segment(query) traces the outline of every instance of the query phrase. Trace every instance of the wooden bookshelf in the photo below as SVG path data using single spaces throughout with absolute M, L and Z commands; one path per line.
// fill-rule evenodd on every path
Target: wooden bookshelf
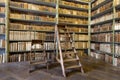
M 67 28 L 72 36 L 73 32 L 75 33 L 75 46 L 77 50 L 81 54 L 83 54 L 85 49 L 86 50 L 87 50 L 89 46 L 88 45 L 88 3 L 83 1 L 75 1 L 67 0 L 69 1 L 63 0 L 59 1 L 59 5 L 58 6 L 57 4 L 57 0 L 42 0 L 44 1 L 39 0 L 33 1 L 35 0 L 7 0 L 9 1 L 2 0 L 1 2 L 0 0 L 0 30 L 4 30 L 0 33 L 0 45 L 1 46 L 1 42 L 5 42 L 3 41 L 1 41 L 1 38 L 5 38 L 3 39 L 7 41 L 5 41 L 7 46 L 1 47 L 0 48 L 2 50 L 6 52 L 7 56 L 7 60 L 5 60 L 9 62 L 24 61 L 29 61 L 30 54 L 31 42 L 32 40 L 41 39 L 45 41 L 44 45 L 46 48 L 46 52 L 51 54 L 55 52 L 54 39 L 54 29 L 57 23 L 57 26 L 67 26 Z M 61 35 L 65 34 L 63 33 L 65 32 L 60 32 Z M 36 51 L 38 52 L 38 53 L 42 51 L 40 50 Z M 71 50 L 69 47 L 67 50 Z M 6 19 L 5 20 L 1 19 L 2 18 Z M 58 20 L 58 25 L 57 22 L 57 18 Z M 58 15 L 58 19 L 56 16 Z M 3 31 L 6 30 L 7 28 L 7 31 Z M 0 51 L 0 52 L 1 53 L 3 51 Z M 5 9 L 5 10 L 3 9 L 4 7 Z M 61 49 L 64 50 L 64 49 L 65 48 Z M 58 9 L 58 13 L 57 12 Z

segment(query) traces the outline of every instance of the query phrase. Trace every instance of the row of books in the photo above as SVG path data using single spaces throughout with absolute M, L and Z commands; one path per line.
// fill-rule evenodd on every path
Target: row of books
M 76 34 L 72 35 L 70 35 L 73 39 L 74 40 L 88 40 L 88 35 Z M 68 36 L 67 38 L 64 34 L 60 34 L 60 41 L 66 41 L 70 40 Z
M 75 42 L 75 44 L 74 44 L 76 49 L 84 49 L 88 48 L 88 42 Z
M 74 40 L 88 40 L 89 36 L 88 38 L 88 35 L 76 34 L 74 35 L 73 36 Z
M 45 26 L 40 25 L 42 26 L 38 25 L 26 24 L 22 23 L 24 24 L 20 23 L 10 23 L 10 28 L 8 29 L 15 30 L 33 30 L 40 31 L 38 30 L 43 31 L 54 31 L 54 26 L 46 26 L 44 25 Z
M 115 45 L 115 55 L 120 56 L 120 45 Z
M 15 43 L 10 43 L 9 50 L 10 48 L 10 52 L 23 51 L 30 51 L 32 48 L 31 42 L 13 42 Z M 75 45 L 74 45 L 76 49 L 84 49 L 88 48 L 88 43 L 86 42 L 75 42 Z M 43 45 L 45 50 L 54 50 L 55 49 L 54 45 L 56 44 L 49 42 L 45 42 Z M 69 42 L 65 43 L 61 43 L 61 48 L 64 49 L 72 49 L 72 44 Z M 39 47 L 38 45 L 38 47 L 37 50 Z M 39 50 L 41 50 L 40 48 Z M 34 50 L 34 47 L 33 48 Z
M 19 62 L 26 61 L 30 61 L 30 53 L 25 53 L 21 54 L 17 54 L 9 55 L 9 62 Z
M 54 31 L 54 26 L 42 26 L 29 24 L 26 24 L 22 23 L 24 24 L 20 23 L 10 23 L 10 29 L 15 30 L 34 30 L 38 31 L 36 30 L 45 31 Z
M 1 54 L 0 55 L 0 63 L 5 63 L 5 59 L 6 55 L 5 53 Z
M 45 31 L 54 31 L 54 26 L 48 26 L 42 25 L 44 26 L 40 25 L 42 26 L 38 25 L 35 25 L 22 23 L 10 23 L 10 29 L 15 30 L 34 30 L 38 31 L 36 30 Z M 71 27 L 72 26 L 67 26 L 67 30 L 70 32 L 88 32 L 88 29 L 86 28 L 81 28 L 73 26 Z
M 38 60 L 44 59 L 41 57 L 41 53 L 23 53 L 21 54 L 15 54 L 9 55 L 9 62 L 16 62 L 29 61 L 31 60 L 30 57 L 31 56 L 35 58 L 31 58 L 33 59 L 36 60 L 40 59 Z M 56 56 L 52 53 L 47 52 L 48 58 L 49 60 L 53 60 L 55 57 Z M 78 50 L 80 51 L 77 51 L 79 56 L 83 56 L 84 55 L 84 51 L 82 50 Z M 3 55 L 1 56 L 0 54 L 0 61 L 2 64 L 3 60 Z
M 0 16 L 0 23 L 5 23 L 5 18 L 1 18 Z
M 68 5 L 74 7 L 83 8 L 88 9 L 88 5 L 84 4 L 76 3 L 64 0 L 60 0 L 59 3 L 63 5 Z
M 113 0 L 113 3 L 115 6 L 120 4 L 120 0 Z
M 103 51 L 108 53 L 112 53 L 113 47 L 111 44 L 100 44 L 100 51 Z
M 93 26 L 95 27 L 91 29 L 91 32 L 97 32 L 108 31 L 112 30 L 112 23 L 107 23 L 105 24 Z M 116 23 L 115 25 L 117 25 Z M 116 27 L 115 26 L 115 28 L 116 28 Z
M 97 0 L 92 4 L 92 8 L 105 1 L 106 0 Z
M 0 25 L 0 34 L 4 34 L 5 32 L 5 25 Z
M 4 7 L 0 7 L 0 13 L 5 13 L 5 8 Z
M 1 39 L 0 40 L 0 48 L 5 48 L 5 40 Z
M 36 39 L 41 40 L 51 40 L 49 41 L 54 40 L 54 34 L 50 34 L 37 32 L 25 31 L 9 31 L 10 35 L 9 33 L 9 40 L 32 40 Z
M 86 28 L 74 27 L 75 26 L 69 27 L 68 25 L 67 30 L 70 32 L 88 32 L 88 29 Z
M 112 42 L 113 40 L 113 34 L 111 33 L 103 33 L 99 34 L 95 34 L 91 36 L 91 40 L 95 41 L 106 42 Z
M 60 17 L 59 20 L 59 22 L 67 23 L 80 24 L 88 24 L 88 20 L 84 19 L 71 18 L 64 17 Z
M 29 20 L 42 21 L 55 21 L 55 18 L 51 16 L 42 16 L 30 14 L 17 13 L 15 12 L 16 13 L 13 12 L 11 13 L 10 14 L 10 18 L 16 19 Z
M 88 28 L 81 27 L 77 26 L 79 27 L 73 26 L 67 26 L 68 33 L 69 32 L 86 32 L 87 33 L 88 32 Z M 60 30 L 60 32 L 65 32 L 62 30 Z
M 9 46 L 10 52 L 23 51 L 31 51 L 32 49 L 36 49 L 34 45 L 33 46 L 31 42 L 13 42 L 12 44 L 11 42 Z M 43 46 L 45 47 L 42 49 L 49 50 L 54 50 L 55 49 L 54 44 L 55 43 L 48 42 L 44 42 Z M 42 46 L 37 45 L 37 50 L 41 50 L 39 51 L 43 50 L 39 48 Z
M 29 3 L 22 2 L 10 1 L 10 5 L 13 6 L 21 8 L 33 10 L 42 11 L 55 12 L 57 10 L 55 8 L 46 6 L 33 4 Z
M 91 49 L 97 50 L 108 53 L 112 53 L 113 46 L 110 44 L 101 44 L 95 43 L 91 43 Z
M 91 52 L 91 56 L 97 59 L 103 60 L 104 61 L 108 63 L 111 63 L 112 65 L 113 61 L 113 56 L 111 56 L 107 54 L 106 54 L 103 52 L 99 53 L 93 52 Z M 116 60 L 115 64 L 118 64 Z
M 120 32 L 116 32 L 115 34 L 115 38 L 114 36 L 115 39 L 115 42 L 120 42 Z
M 108 54 L 103 53 L 105 52 L 97 53 L 93 51 L 91 53 L 91 56 L 97 59 L 99 59 L 104 61 L 108 63 L 112 63 L 111 64 L 113 63 L 113 59 L 114 59 L 114 65 L 114 66 L 118 66 L 119 68 L 120 64 L 120 59 L 115 57 L 116 58 L 113 58 L 114 57 Z
M 19 54 L 21 53 L 17 54 L 13 54 L 9 56 L 9 62 L 20 62 L 25 61 L 36 60 L 40 59 L 38 60 L 43 60 L 44 57 L 42 57 L 46 54 L 40 53 L 36 52 L 38 53 L 25 53 Z M 53 60 L 55 58 L 53 53 L 47 52 L 45 53 L 47 53 L 47 57 L 49 60 Z M 31 57 L 33 58 L 30 58 Z
M 5 3 L 6 0 L 0 0 L 0 3 Z
M 116 21 L 114 29 L 116 30 L 120 30 L 120 21 Z
M 100 17 L 96 17 L 98 18 L 92 20 L 91 23 L 92 24 L 93 24 L 105 21 L 112 19 L 113 19 L 113 13 L 108 13 Z
M 74 45 L 75 48 L 78 49 L 87 49 L 88 47 L 88 42 L 75 42 Z M 61 43 L 61 47 L 63 50 L 66 49 L 72 49 L 73 45 L 69 42 L 65 42 L 67 43 Z
M 88 16 L 88 13 L 86 12 L 74 10 L 72 10 L 60 8 L 59 11 L 59 13 L 63 14 L 67 14 L 80 16 Z
M 102 6 L 96 10 L 92 12 L 92 16 L 95 16 L 93 15 L 106 11 L 104 10 L 108 10 L 111 6 L 112 8 L 113 3 L 111 2 L 107 3 L 107 4 Z
M 49 2 L 57 3 L 56 2 L 56 0 L 36 0 L 38 1 Z

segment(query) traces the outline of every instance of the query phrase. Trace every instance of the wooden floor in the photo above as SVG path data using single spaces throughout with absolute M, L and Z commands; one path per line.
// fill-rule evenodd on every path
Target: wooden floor
M 28 62 L 14 63 L 4 64 L 0 64 L 0 80 L 120 80 L 120 68 L 111 66 L 110 64 L 107 64 L 99 60 L 96 60 L 92 58 L 88 57 L 81 57 L 81 61 L 83 65 L 85 72 L 85 74 L 83 74 L 79 71 L 77 70 L 73 72 L 72 70 L 72 72 L 68 72 L 68 77 L 66 78 L 63 77 L 62 74 L 61 70 L 60 65 L 55 64 L 51 65 L 49 70 L 48 71 L 44 68 L 35 70 L 34 72 L 30 73 L 28 73 L 29 68 L 29 64 Z M 37 67 L 39 67 L 38 65 Z

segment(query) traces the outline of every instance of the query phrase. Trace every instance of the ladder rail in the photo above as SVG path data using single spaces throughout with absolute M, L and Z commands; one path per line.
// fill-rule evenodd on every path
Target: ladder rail
M 56 29 L 56 33 L 57 37 L 56 35 L 58 48 L 60 55 L 60 62 L 62 69 L 62 70 L 64 77 L 66 77 L 64 64 L 63 59 L 62 50 L 60 44 L 59 34 L 58 30 L 58 26 L 57 25 L 55 31 Z M 57 58 L 58 58 L 58 57 L 57 56 Z

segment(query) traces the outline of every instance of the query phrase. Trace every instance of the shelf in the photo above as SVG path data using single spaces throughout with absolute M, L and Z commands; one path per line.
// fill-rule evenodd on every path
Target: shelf
M 5 33 L 0 33 L 0 35 L 6 36 L 5 35 Z
M 67 1 L 76 3 L 85 4 L 86 4 L 87 6 L 88 2 L 85 2 L 80 0 L 67 0 Z
M 59 7 L 62 8 L 64 8 L 72 10 L 85 11 L 87 12 L 89 10 L 82 8 L 74 7 L 66 5 L 61 5 L 60 3 Z
M 120 45 L 120 42 L 114 42 L 114 44 L 116 44 Z
M 91 32 L 91 34 L 95 34 L 106 33 L 110 33 L 114 31 L 111 30 L 109 31 L 105 31 L 95 32 Z
M 5 23 L 0 23 L 0 25 L 5 25 Z
M 88 42 L 88 40 L 74 40 L 74 42 Z
M 120 54 L 115 54 L 115 58 L 120 58 Z
M 89 48 L 76 48 L 76 50 L 87 50 Z
M 20 22 L 24 22 L 32 24 L 45 25 L 49 25 L 47 24 L 51 25 L 55 25 L 56 23 L 55 22 L 45 21 L 32 20 L 28 20 L 20 19 L 16 19 L 10 18 L 11 21 Z
M 110 8 L 100 13 L 96 14 L 90 18 L 94 19 L 104 15 L 113 11 L 113 7 Z
M 26 51 L 10 51 L 9 53 L 13 54 L 20 53 L 24 53 L 22 54 L 26 53 L 30 53 L 32 51 L 28 50 L 24 50 Z M 36 50 L 36 52 L 43 52 L 43 50 Z M 46 52 L 54 51 L 56 50 L 46 50 Z M 33 50 L 32 52 L 34 52 Z
M 100 22 L 93 24 L 91 24 L 91 26 L 100 25 L 111 22 L 113 21 L 113 19 L 109 19 L 111 20 L 108 20 Z
M 112 1 L 113 0 L 106 0 L 104 1 L 91 9 L 93 11 L 106 4 Z
M 116 32 L 120 32 L 120 30 L 113 30 Z
M 84 19 L 88 19 L 88 17 L 86 16 L 81 16 L 68 14 L 61 14 L 60 12 L 59 16 L 61 17 L 61 16 L 73 18 L 79 18 Z
M 34 4 L 47 6 L 52 7 L 56 7 L 56 4 L 52 2 L 44 2 L 40 0 L 18 0 L 21 2 L 25 2 Z
M 10 5 L 10 9 L 13 10 L 14 10 L 27 13 L 29 12 L 30 13 L 40 15 L 45 15 L 56 16 L 56 13 L 51 12 L 47 11 L 40 11 L 27 9 L 17 7 L 11 6 Z
M 86 32 L 74 32 L 76 34 L 89 34 Z M 69 32 L 71 33 L 69 34 L 73 34 L 73 32 Z
M 86 27 L 87 29 L 88 25 L 83 24 L 79 24 L 69 23 L 58 22 L 60 23 L 57 25 L 61 25 L 74 26 L 79 26 Z
M 5 3 L 1 3 L 0 1 L 0 7 L 5 7 Z
M 97 41 L 93 41 L 91 40 L 92 43 L 96 43 L 107 44 L 113 44 L 113 42 L 107 42 Z
M 8 53 L 14 53 L 12 54 L 19 53 L 29 53 L 30 51 L 31 50 L 27 50 L 25 51 L 11 51 Z M 75 50 L 86 50 L 87 48 L 82 49 L 84 48 L 78 48 Z M 55 50 L 50 49 L 52 50 L 46 50 L 46 52 L 48 52 L 52 51 L 52 52 L 56 50 L 54 49 Z M 42 52 L 44 50 L 36 50 L 36 52 Z M 67 49 L 67 51 L 70 51 L 74 49 L 72 49 Z M 65 51 L 63 48 L 62 51 Z
M 5 13 L 1 13 L 0 11 L 0 17 L 5 17 Z
M 3 48 L 0 47 L 0 50 L 5 50 L 5 48 L 1 47 Z
M 99 54 L 107 54 L 111 56 L 114 56 L 112 55 L 114 54 L 103 51 L 92 49 L 90 50 L 92 50 Z
M 19 30 L 9 29 L 9 31 L 25 31 L 32 32 L 36 32 L 49 33 L 54 33 L 54 31 L 49 31 L 37 30 Z
M 31 42 L 33 40 L 9 40 L 9 42 Z M 44 42 L 55 42 L 52 40 L 44 40 Z
M 120 9 L 120 4 L 115 7 L 117 10 Z
M 88 40 L 74 40 L 74 42 L 88 42 Z M 66 41 L 63 41 L 63 40 L 59 42 L 66 42 Z M 68 41 L 67 41 L 68 42 Z

